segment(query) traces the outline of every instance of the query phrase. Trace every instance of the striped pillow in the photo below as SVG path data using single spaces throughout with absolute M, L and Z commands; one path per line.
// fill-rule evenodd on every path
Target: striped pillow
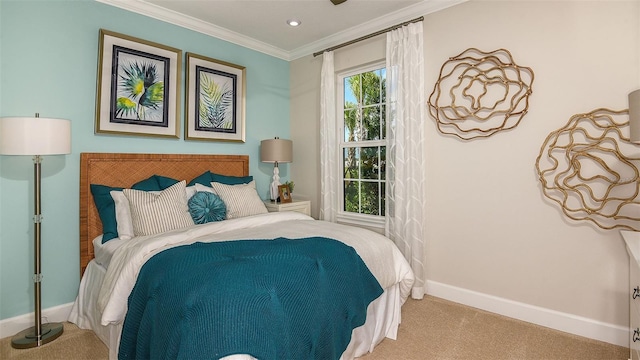
M 195 225 L 190 215 L 187 203 L 186 186 L 186 181 L 181 181 L 156 194 L 145 191 L 130 189 L 123 189 L 123 192 L 129 202 L 134 234 L 135 236 L 150 235 Z
M 253 181 L 246 184 L 228 185 L 216 182 L 211 182 L 211 186 L 219 197 L 224 201 L 227 209 L 226 219 L 230 219 L 266 213 L 268 212 L 263 202 L 257 193 L 255 186 L 255 182 Z

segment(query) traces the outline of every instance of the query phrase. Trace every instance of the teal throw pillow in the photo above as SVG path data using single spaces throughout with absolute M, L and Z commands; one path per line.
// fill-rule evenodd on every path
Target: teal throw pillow
M 220 221 L 226 219 L 226 206 L 222 199 L 217 195 L 213 193 L 204 191 L 198 191 L 189 199 L 188 203 L 189 211 L 194 223 L 198 224 L 202 224 L 215 221 Z
M 210 170 L 205 172 L 192 180 L 186 185 L 188 186 L 192 186 L 196 184 L 202 184 L 200 185 L 211 186 L 209 185 L 212 180 L 211 174 Z
M 116 187 L 112 187 L 96 184 L 90 184 L 90 188 L 103 228 L 103 235 L 102 242 L 103 244 L 112 239 L 119 237 L 117 230 L 117 224 L 115 210 L 115 203 L 109 191 L 116 190 L 120 191 L 124 188 Z M 161 191 L 179 182 L 180 181 L 167 177 L 158 175 L 154 175 L 133 185 L 132 189 L 147 191 Z
M 110 240 L 118 237 L 117 226 L 115 211 L 115 203 L 110 193 L 113 190 L 122 190 L 122 188 L 105 186 L 106 185 L 90 184 L 90 188 L 103 228 L 103 235 L 102 242 L 103 244 Z
M 230 176 L 213 173 L 206 171 L 206 172 L 193 179 L 189 182 L 187 186 L 191 186 L 196 184 L 196 183 L 210 187 L 211 182 L 215 182 L 222 183 L 228 185 L 246 184 L 251 182 L 253 180 L 253 176 L 238 177 L 234 176 Z
M 211 172 L 212 178 L 211 182 L 223 183 L 221 184 L 230 185 L 247 184 L 253 181 L 253 176 L 238 177 L 234 176 L 229 176 L 212 173 Z M 205 184 L 206 186 L 210 186 L 210 182 L 209 184 Z
M 178 180 L 163 176 L 157 175 L 152 175 L 152 176 L 144 180 L 138 182 L 134 184 L 131 188 L 133 189 L 147 191 L 160 191 L 164 190 L 169 187 L 174 185 L 179 182 Z

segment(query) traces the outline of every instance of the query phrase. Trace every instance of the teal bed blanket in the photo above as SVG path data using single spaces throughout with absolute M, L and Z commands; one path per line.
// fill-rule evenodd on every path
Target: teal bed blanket
M 368 304 L 382 294 L 383 290 L 354 249 L 336 240 L 319 237 L 301 239 L 248 240 L 190 244 L 173 248 L 158 253 L 143 266 L 130 296 L 119 349 L 119 359 L 216 359 L 233 354 L 248 354 L 261 360 L 276 359 L 338 359 L 349 344 L 352 330 L 364 323 Z

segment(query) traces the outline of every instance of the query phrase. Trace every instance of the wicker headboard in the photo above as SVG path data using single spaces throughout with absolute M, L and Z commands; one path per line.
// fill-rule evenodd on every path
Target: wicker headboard
M 93 239 L 102 233 L 102 226 L 90 189 L 90 184 L 98 184 L 126 188 L 153 175 L 162 175 L 176 179 L 189 181 L 208 170 L 218 174 L 233 176 L 249 176 L 249 157 L 245 155 L 205 155 L 183 154 L 134 154 L 112 153 L 81 153 L 80 158 L 80 268 L 81 277 L 89 261 L 94 258 Z

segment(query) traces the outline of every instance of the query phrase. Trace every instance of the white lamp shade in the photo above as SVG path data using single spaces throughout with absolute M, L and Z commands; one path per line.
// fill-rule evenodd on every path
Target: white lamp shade
M 71 124 L 69 120 L 49 118 L 29 117 L 5 117 L 0 119 L 0 154 L 7 155 L 45 155 L 68 154 L 71 152 Z
M 276 162 L 281 163 L 287 163 L 292 162 L 293 158 L 293 152 L 292 141 L 283 139 L 275 138 L 276 139 L 261 140 L 260 155 L 261 162 L 274 163 Z
M 631 142 L 640 143 L 640 89 L 634 91 L 630 93 L 628 97 L 629 101 L 629 118 L 630 138 Z

